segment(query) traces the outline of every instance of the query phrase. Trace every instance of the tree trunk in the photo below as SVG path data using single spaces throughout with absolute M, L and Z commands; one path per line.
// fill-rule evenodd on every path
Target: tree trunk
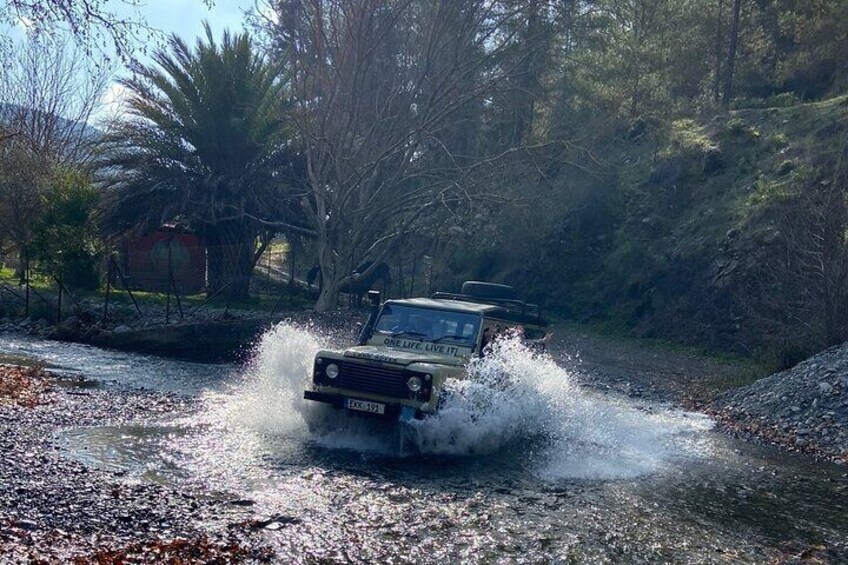
M 324 312 L 336 309 L 338 307 L 339 297 L 339 286 L 337 282 L 331 281 L 324 279 L 323 285 L 320 291 L 319 296 L 314 308 L 316 312 Z
M 27 273 L 26 272 L 29 260 L 26 253 L 25 246 L 19 244 L 18 260 L 14 275 L 19 281 L 19 286 L 23 286 L 26 282 Z
M 733 79 L 734 75 L 740 23 L 740 16 L 742 0 L 734 0 L 727 61 L 724 84 L 723 99 L 724 104 L 728 104 L 732 95 L 733 87 Z
M 320 287 L 319 296 L 314 308 L 316 312 L 325 312 L 337 308 L 342 279 L 348 273 L 340 273 L 331 246 L 327 243 L 319 243 L 318 258 L 318 262 L 320 269 L 319 277 L 321 282 Z
M 713 97 L 715 102 L 719 103 L 721 99 L 722 62 L 723 56 L 723 38 L 724 34 L 723 23 L 723 14 L 724 0 L 719 0 L 718 3 L 716 24 L 715 49 L 715 71 L 713 89 Z
M 547 38 L 543 37 L 539 3 L 538 0 L 532 0 L 527 7 L 525 35 L 524 41 L 532 47 L 523 55 L 522 70 L 518 77 L 519 89 L 513 113 L 513 132 L 511 141 L 513 145 L 518 145 L 524 142 L 532 130 L 534 116 L 535 100 L 539 90 L 539 79 L 541 62 L 544 58 L 543 50 L 547 49 Z
M 248 299 L 251 275 L 255 264 L 254 251 L 256 234 L 245 222 L 229 221 L 207 226 L 205 232 L 207 247 L 207 292 L 209 296 L 217 294 L 228 300 Z

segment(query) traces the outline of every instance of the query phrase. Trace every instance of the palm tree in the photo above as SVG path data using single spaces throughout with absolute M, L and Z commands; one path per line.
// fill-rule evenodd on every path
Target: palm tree
M 129 92 L 127 116 L 114 124 L 106 135 L 100 165 L 107 190 L 107 230 L 116 235 L 135 229 L 155 228 L 167 222 L 181 222 L 194 228 L 206 240 L 208 257 L 208 292 L 240 297 L 247 296 L 251 271 L 273 232 L 286 225 L 282 220 L 290 218 L 296 204 L 291 190 L 298 160 L 290 145 L 284 117 L 285 90 L 281 69 L 259 54 L 247 33 L 233 35 L 226 31 L 218 45 L 207 23 L 204 38 L 198 39 L 193 49 L 174 34 L 153 56 L 154 65 L 136 67 L 134 77 L 121 82 Z

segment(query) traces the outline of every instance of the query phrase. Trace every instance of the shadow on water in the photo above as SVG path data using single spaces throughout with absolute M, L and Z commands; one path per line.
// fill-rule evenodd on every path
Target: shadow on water
M 730 555 L 747 555 L 742 561 L 753 561 L 761 544 L 780 545 L 792 539 L 838 547 L 848 531 L 848 501 L 840 467 L 814 464 L 770 450 L 743 445 L 708 431 L 714 450 L 707 460 L 676 462 L 649 476 L 610 479 L 564 478 L 552 482 L 538 476 L 550 446 L 544 438 L 515 440 L 496 452 L 479 455 L 417 455 L 404 457 L 385 451 L 358 451 L 327 446 L 320 438 L 239 431 L 187 423 L 173 425 L 105 427 L 70 430 L 59 439 L 67 455 L 94 467 L 120 472 L 129 479 L 155 481 L 183 491 L 226 499 L 245 498 L 256 501 L 255 512 L 264 515 L 286 514 L 304 522 L 294 534 L 301 542 L 336 548 L 361 528 L 372 530 L 397 528 L 401 516 L 404 527 L 427 529 L 435 546 L 460 550 L 457 539 L 474 538 L 491 557 L 523 553 L 527 548 L 516 540 L 534 539 L 541 559 L 573 554 L 576 558 L 620 561 L 643 544 L 661 549 L 649 561 L 714 562 L 703 557 L 704 547 L 734 548 Z M 387 531 L 379 539 L 367 542 L 384 557 L 407 551 Z M 275 538 L 281 555 L 299 555 L 303 548 Z M 688 557 L 680 551 L 679 545 L 696 547 Z M 504 538 L 516 544 L 497 545 Z
M 364 452 L 327 446 L 318 438 L 291 437 L 260 433 L 244 435 L 235 441 L 251 447 L 228 458 L 227 454 L 206 452 L 200 466 L 216 467 L 228 464 L 240 480 L 228 486 L 247 494 L 310 470 L 320 469 L 325 476 L 345 477 L 347 481 L 385 482 L 425 492 L 486 493 L 503 494 L 530 489 L 543 494 L 582 491 L 608 492 L 702 522 L 756 529 L 760 534 L 782 540 L 789 534 L 805 537 L 825 526 L 835 532 L 848 532 L 848 483 L 837 466 L 812 464 L 802 459 L 755 446 L 741 445 L 714 432 L 710 436 L 715 448 L 712 458 L 672 465 L 655 474 L 643 477 L 610 479 L 565 478 L 550 482 L 539 477 L 537 471 L 544 463 L 550 444 L 545 438 L 522 438 L 505 445 L 497 452 L 480 455 L 403 455 L 389 450 Z M 97 468 L 181 487 L 193 482 L 199 452 L 209 444 L 233 442 L 234 438 L 219 437 L 225 431 L 197 425 L 134 425 L 72 429 L 60 435 L 59 443 L 69 456 Z M 377 437 L 388 444 L 394 437 Z
M 690 515 L 696 520 L 751 532 L 778 541 L 789 539 L 803 539 L 810 543 L 822 542 L 829 538 L 848 540 L 848 478 L 843 467 L 826 463 L 817 464 L 799 456 L 782 453 L 774 449 L 739 443 L 720 436 L 715 442 L 722 446 L 719 456 L 701 465 L 678 470 L 666 477 L 647 477 L 632 489 L 633 494 L 649 503 L 660 505 L 669 512 L 683 516 Z

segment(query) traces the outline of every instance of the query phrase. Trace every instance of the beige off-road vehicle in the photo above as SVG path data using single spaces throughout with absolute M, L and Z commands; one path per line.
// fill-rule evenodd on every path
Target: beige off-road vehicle
M 314 362 L 311 387 L 304 392 L 304 398 L 329 404 L 351 413 L 406 420 L 424 417 L 437 411 L 441 405 L 446 380 L 466 378 L 465 367 L 472 357 L 485 354 L 488 342 L 509 330 L 519 330 L 526 339 L 538 341 L 544 334 L 545 323 L 537 306 L 518 300 L 512 287 L 474 281 L 464 282 L 461 294 L 437 293 L 431 298 L 389 300 L 381 304 L 379 292 L 371 291 L 372 312 L 361 332 L 358 345 L 342 351 L 319 351 Z

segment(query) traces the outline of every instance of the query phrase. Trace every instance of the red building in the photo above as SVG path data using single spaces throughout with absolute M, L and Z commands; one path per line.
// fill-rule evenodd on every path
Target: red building
M 199 236 L 172 227 L 164 226 L 158 230 L 138 238 L 131 238 L 124 240 L 121 256 L 122 269 L 130 287 L 134 290 L 165 292 L 169 290 L 169 280 L 173 280 L 176 290 L 180 294 L 194 294 L 200 292 L 205 285 L 206 267 L 206 247 Z

